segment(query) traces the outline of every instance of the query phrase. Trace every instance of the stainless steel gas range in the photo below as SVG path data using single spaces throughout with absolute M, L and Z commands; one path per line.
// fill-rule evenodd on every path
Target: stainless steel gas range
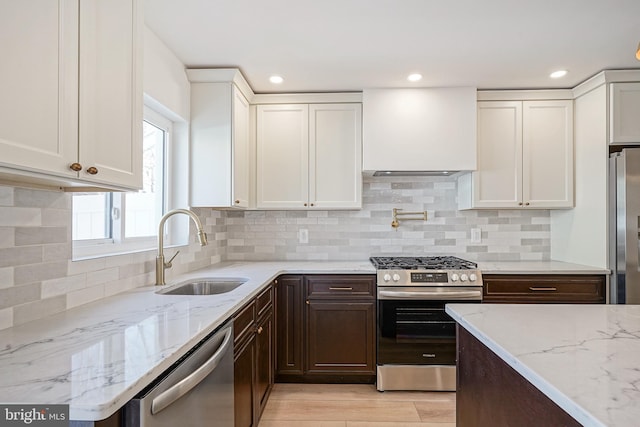
M 377 338 L 377 387 L 378 391 L 391 390 L 456 390 L 456 338 L 455 323 L 445 312 L 445 304 L 450 302 L 463 303 L 480 303 L 482 299 L 482 274 L 475 263 L 451 256 L 432 257 L 375 257 L 369 258 L 377 270 L 377 297 L 378 301 Z

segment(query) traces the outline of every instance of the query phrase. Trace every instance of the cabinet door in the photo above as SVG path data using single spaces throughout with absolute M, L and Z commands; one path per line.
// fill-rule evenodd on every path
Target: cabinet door
M 536 208 L 568 208 L 573 206 L 573 100 L 561 100 L 557 101 L 523 101 L 523 202 L 525 206 Z
M 375 368 L 375 301 L 359 302 L 342 302 L 322 300 L 309 300 L 308 309 L 307 336 L 307 374 L 374 374 Z
M 308 106 L 304 104 L 293 104 L 289 105 L 258 105 L 257 113 L 257 208 L 305 208 L 308 204 Z
M 522 199 L 522 101 L 511 101 L 501 102 L 487 101 L 478 103 L 478 170 L 472 174 L 474 206 L 479 208 L 486 207 L 496 208 L 503 207 L 518 207 Z
M 256 335 L 256 353 L 257 357 L 256 368 L 256 378 L 255 389 L 256 395 L 255 399 L 256 409 L 256 419 L 259 420 L 266 404 L 271 390 L 274 383 L 274 346 L 273 344 L 274 332 L 273 328 L 274 324 L 273 309 L 269 308 L 264 317 L 259 320 Z
M 233 113 L 232 108 L 234 97 L 231 83 L 223 82 L 191 82 L 190 115 L 190 205 L 196 207 L 229 207 L 232 196 L 232 117 Z
M 310 121 L 309 126 L 309 201 L 311 207 L 320 208 L 362 208 L 362 171 L 361 104 L 318 104 L 309 106 Z
M 276 293 L 275 301 L 276 319 L 276 376 L 279 380 L 286 379 L 286 375 L 301 376 L 303 372 L 303 307 L 304 303 L 303 284 L 303 276 L 283 276 L 278 278 L 275 289 Z
M 256 345 L 255 336 L 252 336 L 244 345 L 235 352 L 234 365 L 234 414 L 236 427 L 257 427 L 257 422 L 254 409 L 256 392 L 254 380 L 256 359 Z
M 610 143 L 620 144 L 631 143 L 640 143 L 640 83 L 613 83 L 610 87 L 610 94 L 611 98 L 610 105 Z
M 249 208 L 249 203 L 250 180 L 249 135 L 250 124 L 249 113 L 249 103 L 239 90 L 233 85 L 233 160 L 232 164 L 233 172 L 233 198 L 231 205 L 237 207 Z
M 100 183 L 114 184 L 133 189 L 142 189 L 142 114 L 141 53 L 142 9 L 140 0 L 82 0 L 80 11 L 80 44 L 79 123 L 79 162 L 83 167 L 80 178 Z
M 3 64 L 0 69 L 0 165 L 22 169 L 45 172 L 57 175 L 74 177 L 78 174 L 68 167 L 77 160 L 78 75 L 78 0 L 31 0 L 27 1 L 1 1 L 0 6 L 0 55 Z
M 230 82 L 193 82 L 191 86 L 190 160 L 190 206 L 205 207 L 249 207 L 249 104 L 240 91 Z

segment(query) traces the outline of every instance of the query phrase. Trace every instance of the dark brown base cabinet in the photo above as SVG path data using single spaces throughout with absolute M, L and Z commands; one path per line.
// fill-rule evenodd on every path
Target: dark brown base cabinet
M 236 427 L 257 427 L 261 415 L 266 404 L 274 382 L 274 334 L 273 287 L 270 286 L 244 307 L 234 317 L 234 410 Z
M 606 300 L 606 280 L 604 275 L 586 275 L 520 274 L 496 275 L 485 274 L 483 278 L 483 303 L 559 303 L 582 304 L 604 304 Z
M 275 378 L 277 382 L 345 383 L 375 383 L 375 275 L 285 275 L 278 278 L 275 285 L 276 325 L 276 371 Z
M 458 357 L 456 403 L 456 427 L 485 427 L 508 426 L 528 427 L 555 426 L 573 427 L 581 425 L 562 409 L 461 326 L 457 325 L 457 336 Z

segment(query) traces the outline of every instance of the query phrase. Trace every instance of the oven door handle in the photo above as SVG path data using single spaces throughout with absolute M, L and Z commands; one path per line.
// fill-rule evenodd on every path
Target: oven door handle
M 400 291 L 392 291 L 380 290 L 377 295 L 383 299 L 387 298 L 390 299 L 405 299 L 436 300 L 440 300 L 444 299 L 449 300 L 481 300 L 482 294 L 482 290 L 474 291 L 463 291 L 441 292 L 422 292 Z

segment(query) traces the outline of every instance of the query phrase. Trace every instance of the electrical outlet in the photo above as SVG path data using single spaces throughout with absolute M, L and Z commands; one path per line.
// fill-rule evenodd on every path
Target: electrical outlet
M 471 231 L 471 235 L 470 242 L 473 243 L 481 243 L 481 229 L 479 228 L 472 228 Z
M 303 244 L 307 244 L 309 236 L 308 235 L 308 229 L 300 229 L 298 235 L 299 239 L 299 243 Z

